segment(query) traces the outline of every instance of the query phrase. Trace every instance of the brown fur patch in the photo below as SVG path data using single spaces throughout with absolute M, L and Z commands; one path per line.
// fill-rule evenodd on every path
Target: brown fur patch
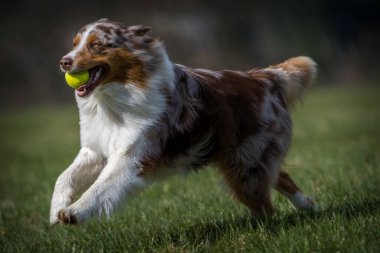
M 83 69 L 90 69 L 98 65 L 105 64 L 109 65 L 109 71 L 107 76 L 102 82 L 102 84 L 113 82 L 119 82 L 123 84 L 129 84 L 134 85 L 139 88 L 143 89 L 147 88 L 146 76 L 144 71 L 142 62 L 134 55 L 125 49 L 119 48 L 108 48 L 101 46 L 95 50 L 89 50 L 87 47 L 80 51 L 77 56 L 74 64 L 78 66 L 78 68 Z M 97 41 L 96 35 L 90 35 L 88 39 L 87 44 Z
M 220 166 L 223 175 L 225 180 L 229 186 L 233 191 L 235 197 L 241 202 L 248 207 L 251 213 L 254 217 L 270 216 L 274 211 L 270 198 L 270 187 L 268 176 L 265 172 L 264 168 L 260 167 L 254 167 L 250 168 L 227 166 Z M 247 173 L 247 172 L 251 174 L 243 177 L 241 173 Z
M 64 211 L 59 211 L 57 215 L 58 215 L 58 217 L 59 223 L 66 224 L 77 224 L 77 221 L 75 216 L 66 214 Z
M 288 72 L 291 73 L 297 73 L 301 72 L 302 74 L 301 78 L 303 79 L 302 82 L 304 83 L 308 83 L 311 81 L 313 73 L 311 69 L 310 62 L 306 61 L 304 57 L 295 57 L 275 66 L 275 68 L 282 68 Z
M 294 107 L 295 103 L 301 98 L 303 93 L 307 87 L 311 85 L 312 81 L 316 76 L 317 72 L 317 65 L 311 58 L 303 56 L 291 58 L 283 63 L 267 68 L 270 70 L 276 70 L 286 76 L 286 78 L 277 78 L 277 82 L 282 82 L 281 86 L 285 89 L 281 93 L 284 97 L 288 108 Z M 273 75 L 276 76 L 276 74 Z
M 280 174 L 277 183 L 275 187 L 279 192 L 285 195 L 292 195 L 299 191 L 301 191 L 300 190 L 296 184 L 294 182 L 289 175 L 289 174 L 284 171 L 280 171 Z
M 92 42 L 97 41 L 99 40 L 98 35 L 97 37 L 96 33 L 91 33 L 87 38 L 87 42 L 86 40 L 87 45 L 91 44 Z
M 74 37 L 73 42 L 73 48 L 74 48 L 79 44 L 80 40 L 80 35 L 78 34 Z
M 127 51 L 123 49 L 113 49 L 108 55 L 107 53 L 105 61 L 110 67 L 110 71 L 107 77 L 104 81 L 104 83 L 111 82 L 119 82 L 125 84 L 131 84 L 143 89 L 147 88 L 147 84 L 142 62 L 135 56 Z

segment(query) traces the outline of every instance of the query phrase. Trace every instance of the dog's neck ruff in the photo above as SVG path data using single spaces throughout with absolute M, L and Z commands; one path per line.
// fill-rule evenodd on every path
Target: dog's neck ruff
M 116 150 L 125 150 L 137 140 L 140 135 L 150 127 L 154 125 L 166 110 L 167 104 L 167 95 L 165 91 L 172 91 L 174 88 L 174 74 L 173 65 L 164 52 L 161 64 L 156 66 L 156 71 L 147 78 L 148 87 L 144 88 L 138 87 L 132 83 L 126 83 L 126 84 L 114 82 L 97 87 L 91 95 L 83 98 L 76 95 L 76 99 L 80 113 L 81 147 L 89 147 L 106 157 Z

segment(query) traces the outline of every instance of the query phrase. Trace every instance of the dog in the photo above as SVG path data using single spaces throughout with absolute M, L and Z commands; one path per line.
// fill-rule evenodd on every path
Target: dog
M 173 174 L 196 170 L 210 164 L 218 169 L 234 196 L 248 208 L 252 217 L 268 217 L 274 212 L 270 197 L 272 187 L 286 196 L 297 209 L 312 209 L 315 205 L 312 199 L 306 196 L 281 167 L 291 142 L 292 126 L 290 111 L 316 76 L 317 65 L 311 58 L 303 56 L 292 58 L 280 64 L 261 69 L 244 71 L 194 69 L 172 63 L 169 59 L 162 42 L 152 34 L 149 27 L 141 25 L 127 27 L 120 23 L 102 19 L 81 28 L 73 40 L 73 49 L 60 60 L 61 71 L 73 73 L 89 69 L 90 80 L 75 90 L 75 97 L 79 108 L 81 149 L 73 162 L 57 179 L 51 203 L 50 224 L 64 224 L 83 223 L 93 216 L 110 215 L 119 203 L 153 182 Z M 75 202 L 74 196 L 81 196 Z

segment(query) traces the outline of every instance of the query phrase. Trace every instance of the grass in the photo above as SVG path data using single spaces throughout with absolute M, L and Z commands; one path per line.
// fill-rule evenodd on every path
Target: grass
M 297 213 L 284 198 L 274 192 L 273 199 L 278 211 L 274 218 L 260 223 L 251 222 L 244 207 L 233 200 L 220 185 L 220 177 L 212 168 L 183 177 L 177 176 L 152 186 L 136 198 L 129 200 L 128 205 L 110 219 L 93 220 L 82 226 L 60 226 L 50 227 L 48 220 L 50 200 L 56 178 L 72 160 L 79 148 L 78 117 L 75 106 L 32 108 L 2 111 L 0 116 L 0 252 L 209 252 L 380 252 L 380 126 L 380 89 L 335 88 L 331 89 L 316 89 L 310 92 L 294 114 L 294 138 L 292 150 L 286 161 L 285 168 L 295 179 L 305 192 L 312 194 L 319 205 L 319 210 L 311 213 Z

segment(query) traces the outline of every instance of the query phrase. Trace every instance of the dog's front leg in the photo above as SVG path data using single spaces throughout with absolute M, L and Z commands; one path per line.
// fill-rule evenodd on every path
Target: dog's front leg
M 55 224 L 59 222 L 58 217 L 58 211 L 70 205 L 72 201 L 72 197 L 76 194 L 80 194 L 84 189 L 86 189 L 94 182 L 100 171 L 104 166 L 104 159 L 96 153 L 90 149 L 86 147 L 82 148 L 73 162 L 58 178 L 56 182 L 54 192 L 52 197 L 50 213 L 50 224 Z
M 139 167 L 135 157 L 126 155 L 125 152 L 120 152 L 112 155 L 108 160 L 108 162 L 93 185 L 73 204 L 59 211 L 58 217 L 60 222 L 65 224 L 70 223 L 82 223 L 95 214 L 99 216 L 104 212 L 108 216 L 121 200 L 129 193 L 135 192 L 144 186 L 144 179 L 139 174 Z

